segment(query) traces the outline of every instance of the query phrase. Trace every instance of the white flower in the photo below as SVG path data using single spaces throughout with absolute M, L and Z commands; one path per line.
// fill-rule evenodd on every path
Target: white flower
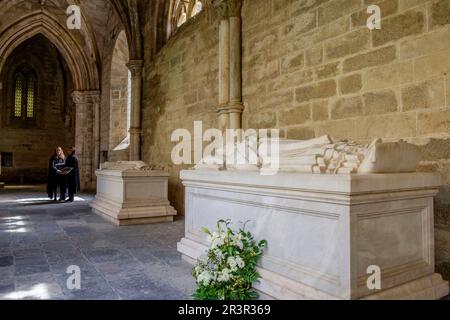
M 243 259 L 242 258 L 238 256 L 235 260 L 236 260 L 236 263 L 238 267 L 239 268 L 241 269 L 245 267 L 245 263 Z
M 208 286 L 213 279 L 213 275 L 209 272 L 207 271 L 203 271 L 202 273 L 198 275 L 197 280 L 198 283 L 203 285 Z
M 223 272 L 220 272 L 217 278 L 217 281 L 220 282 L 228 282 L 231 278 L 231 270 L 227 268 L 226 268 L 221 271 Z
M 224 259 L 224 255 L 222 251 L 218 249 L 215 249 L 213 252 L 215 256 L 218 261 L 222 261 Z
M 215 249 L 225 244 L 224 239 L 220 238 L 213 238 L 213 240 L 211 244 L 211 249 Z
M 237 270 L 237 263 L 234 257 L 229 257 L 227 260 L 227 262 L 230 268 L 233 272 Z
M 236 246 L 237 247 L 241 250 L 243 249 L 243 240 L 242 242 L 243 237 L 241 233 L 237 233 L 239 234 L 234 235 L 231 240 L 232 245 Z
M 213 250 L 225 244 L 226 234 L 225 232 L 221 231 L 222 232 L 215 231 L 209 236 L 207 238 L 208 243 L 210 243 L 210 246 Z
M 195 274 L 199 274 L 201 272 L 202 268 L 198 265 L 196 267 L 195 265 L 194 272 Z

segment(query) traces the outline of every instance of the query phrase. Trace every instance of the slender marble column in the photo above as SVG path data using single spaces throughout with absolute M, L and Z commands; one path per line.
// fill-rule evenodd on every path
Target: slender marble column
M 137 161 L 141 160 L 141 136 L 142 132 L 141 127 L 141 119 L 142 85 L 142 78 L 143 60 L 131 60 L 127 65 L 131 73 L 131 118 L 130 139 L 130 161 Z
M 4 183 L 2 182 L 0 182 L 0 189 L 3 189 L 4 187 Z M 0 155 L 0 177 L 1 175 L 1 153 Z
M 100 169 L 100 144 L 101 130 L 100 109 L 100 105 L 101 97 L 100 92 L 92 92 L 90 97 L 93 104 L 94 121 L 93 126 L 93 139 L 94 143 L 93 166 L 93 171 L 92 175 L 94 180 L 96 180 L 95 170 Z
M 238 129 L 242 128 L 242 114 L 244 107 L 242 101 L 242 37 L 241 16 L 242 0 L 221 0 L 214 3 L 220 17 L 219 36 L 219 106 L 218 110 L 219 118 L 219 127 L 223 133 L 227 129 Z
M 219 118 L 219 127 L 222 132 L 225 132 L 229 125 L 229 118 L 228 109 L 230 98 L 230 58 L 230 43 L 229 45 L 230 38 L 230 34 L 229 21 L 227 17 L 227 11 L 225 10 L 221 10 L 221 18 L 219 30 L 219 106 L 218 110 Z
M 229 11 L 230 15 L 229 21 L 230 33 L 230 100 L 228 108 L 229 118 L 229 129 L 238 129 L 242 128 L 242 114 L 244 107 L 242 101 L 242 45 L 241 10 L 242 4 L 241 0 L 228 0 Z

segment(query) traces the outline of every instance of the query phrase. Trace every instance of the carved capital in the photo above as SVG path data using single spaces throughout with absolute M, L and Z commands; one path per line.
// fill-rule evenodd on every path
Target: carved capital
M 227 0 L 207 0 L 206 3 L 206 7 L 210 9 L 216 15 L 221 19 L 219 20 L 227 20 L 229 17 L 229 10 Z
M 222 0 L 216 4 L 216 9 L 219 16 L 221 20 L 225 20 L 229 18 L 229 9 L 228 5 L 227 0 Z
M 93 91 L 75 91 L 72 93 L 72 97 L 75 104 L 96 104 L 100 103 L 101 99 L 101 96 L 100 91 L 95 90 Z
M 133 77 L 138 77 L 142 75 L 143 65 L 143 60 L 130 60 L 127 65 Z
M 81 91 L 74 91 L 72 94 L 72 98 L 75 104 L 82 104 L 86 103 L 85 100 L 85 96 L 83 92 Z
M 241 15 L 242 4 L 242 0 L 227 0 L 229 15 L 231 17 L 240 17 Z

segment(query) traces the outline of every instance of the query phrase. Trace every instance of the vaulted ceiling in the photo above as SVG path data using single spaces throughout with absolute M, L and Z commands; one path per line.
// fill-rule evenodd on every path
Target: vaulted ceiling
M 8 21 L 13 21 L 12 16 L 20 18 L 18 12 L 30 12 L 41 9 L 52 11 L 57 16 L 64 16 L 69 5 L 75 4 L 80 6 L 83 19 L 92 38 L 92 42 L 96 45 L 97 54 L 101 55 L 107 34 L 108 25 L 112 20 L 114 14 L 123 25 L 123 29 L 126 31 L 129 42 L 134 37 L 134 33 L 131 29 L 132 15 L 133 13 L 129 11 L 128 0 L 0 0 L 0 31 Z M 131 4 L 135 0 L 130 0 Z

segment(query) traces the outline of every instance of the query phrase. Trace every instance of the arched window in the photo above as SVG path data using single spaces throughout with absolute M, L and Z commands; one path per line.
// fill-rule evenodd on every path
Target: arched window
M 178 29 L 182 25 L 191 18 L 195 16 L 203 10 L 203 2 L 200 0 L 173 0 L 172 4 L 170 22 L 171 20 L 171 27 L 172 33 Z
M 192 17 L 200 13 L 203 9 L 203 5 L 202 1 L 198 0 L 196 0 L 194 5 L 192 11 L 191 15 Z
M 14 111 L 13 109 L 14 118 L 22 120 L 33 119 L 35 116 L 36 100 L 37 88 L 38 84 L 36 74 L 32 68 L 28 64 L 24 63 L 17 68 L 14 74 Z

